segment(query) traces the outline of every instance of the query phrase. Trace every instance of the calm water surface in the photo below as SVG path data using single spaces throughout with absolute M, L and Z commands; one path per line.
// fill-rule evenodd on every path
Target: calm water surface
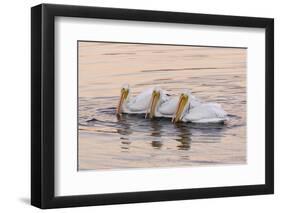
M 199 166 L 208 166 L 230 164 L 241 164 L 246 163 L 246 60 L 247 49 L 239 48 L 220 48 L 185 46 L 152 45 L 117 43 L 87 42 L 79 42 L 78 46 L 79 50 L 79 137 L 78 170 L 166 167 Z M 130 83 L 132 95 L 136 95 L 144 89 L 158 85 L 176 95 L 186 88 L 190 89 L 195 96 L 203 100 L 220 103 L 230 117 L 230 121 L 225 124 L 196 124 L 184 123 L 172 124 L 170 119 L 159 118 L 154 120 L 144 119 L 144 116 L 124 115 L 118 119 L 115 115 L 115 108 L 119 99 L 120 89 L 123 83 Z

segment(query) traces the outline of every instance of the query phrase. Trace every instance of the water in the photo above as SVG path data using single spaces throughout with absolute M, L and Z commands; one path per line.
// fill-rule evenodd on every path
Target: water
M 90 42 L 79 42 L 79 132 L 78 155 L 78 170 L 85 170 L 165 167 L 204 166 L 208 166 L 232 164 L 245 164 L 247 159 L 246 152 L 246 59 L 247 49 L 241 48 L 220 48 L 185 46 L 132 44 L 120 43 Z M 186 88 L 190 89 L 195 96 L 203 100 L 220 103 L 230 117 L 230 121 L 225 124 L 198 124 L 184 123 L 172 124 L 170 119 L 159 118 L 151 120 L 147 119 L 140 115 L 124 115 L 118 119 L 115 115 L 115 108 L 119 99 L 120 89 L 123 83 L 130 83 L 133 96 L 144 89 L 158 85 L 176 95 Z

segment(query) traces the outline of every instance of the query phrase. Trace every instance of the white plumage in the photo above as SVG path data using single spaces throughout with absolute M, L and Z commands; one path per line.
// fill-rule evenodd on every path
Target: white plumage
M 184 122 L 203 123 L 220 123 L 228 120 L 227 114 L 222 108 L 219 104 L 215 103 L 204 103 L 192 108 L 183 115 L 182 120 Z
M 122 112 L 130 114 L 144 114 L 146 113 L 149 106 L 150 101 L 153 89 L 154 88 L 150 88 L 145 90 L 136 96 L 131 98 L 130 93 L 128 99 L 124 101 L 124 103 L 122 106 Z
M 177 102 L 176 97 L 174 97 L 168 94 L 168 92 L 158 87 L 157 87 L 153 89 L 149 107 L 148 106 L 147 112 L 148 113 L 150 118 L 157 117 L 168 117 L 168 118 L 172 117 L 175 111 L 177 106 Z
M 162 89 L 158 87 L 156 87 L 152 92 L 151 101 L 150 105 L 148 109 L 148 113 L 150 114 L 150 118 L 157 117 L 161 117 L 172 118 L 176 112 L 180 96 L 169 95 L 167 91 Z M 197 106 L 200 102 L 193 96 L 192 96 L 189 103 L 191 107 L 193 107 Z
M 174 114 L 176 110 L 178 101 L 178 97 L 168 97 L 167 100 L 160 103 L 156 110 L 155 115 L 157 117 L 172 117 Z
M 220 104 L 214 103 L 203 102 L 197 99 L 189 92 L 181 93 L 178 103 L 177 109 L 174 116 L 173 117 L 172 121 L 174 122 L 183 121 L 181 122 L 203 123 L 221 123 L 227 121 L 228 119 L 227 113 L 224 111 Z

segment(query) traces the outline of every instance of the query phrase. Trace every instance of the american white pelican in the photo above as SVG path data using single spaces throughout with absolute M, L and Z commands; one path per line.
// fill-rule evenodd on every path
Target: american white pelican
M 149 106 L 151 97 L 153 90 L 153 88 L 151 88 L 147 89 L 136 96 L 135 97 L 131 97 L 130 89 L 129 85 L 125 84 L 121 89 L 121 93 L 118 105 L 116 110 L 116 114 L 119 115 L 123 113 L 132 114 L 144 114 L 146 113 Z
M 168 95 L 167 91 L 163 90 L 158 87 L 155 87 L 152 92 L 151 98 L 150 99 L 150 103 L 146 113 L 146 116 L 144 117 L 148 117 L 152 119 L 154 117 L 166 117 L 171 118 L 174 114 L 177 108 L 177 106 L 178 98 Z
M 158 117 L 164 117 L 171 118 L 174 116 L 177 109 L 178 104 L 180 96 L 173 96 L 169 95 L 167 91 L 163 90 L 158 87 L 156 87 L 153 91 L 151 97 L 150 105 L 146 114 L 146 118 L 147 117 L 149 113 L 149 118 Z M 202 103 L 187 91 L 186 93 L 190 94 L 189 105 L 190 109 Z
M 190 93 L 182 93 L 179 98 L 178 103 L 177 109 L 173 117 L 172 122 L 176 122 L 181 121 L 185 122 L 202 123 L 222 123 L 228 120 L 228 118 L 227 114 L 218 103 L 202 103 L 198 102 L 194 105 L 192 107 L 191 102 L 192 104 L 191 96 L 192 97 Z

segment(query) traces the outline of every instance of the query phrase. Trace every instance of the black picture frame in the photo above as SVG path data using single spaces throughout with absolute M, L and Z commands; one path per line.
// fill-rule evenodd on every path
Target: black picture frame
M 270 194 L 274 193 L 274 19 L 264 18 L 202 14 L 171 12 L 140 10 L 79 6 L 74 6 L 46 4 L 42 4 L 31 8 L 31 204 L 43 209 L 52 208 L 114 204 L 148 202 L 176 200 L 204 198 L 209 198 L 266 194 Z M 55 75 L 54 62 L 55 58 L 54 35 L 54 21 L 57 16 L 69 17 L 92 18 L 139 21 L 170 23 L 192 24 L 226 26 L 248 27 L 253 28 L 264 28 L 266 33 L 265 64 L 266 105 L 265 152 L 265 184 L 257 185 L 231 186 L 208 188 L 186 189 L 122 193 L 70 196 L 62 196 L 56 197 L 54 193 L 55 185 L 54 154 L 55 148 L 54 144 L 55 122 L 55 88 L 54 81 Z

